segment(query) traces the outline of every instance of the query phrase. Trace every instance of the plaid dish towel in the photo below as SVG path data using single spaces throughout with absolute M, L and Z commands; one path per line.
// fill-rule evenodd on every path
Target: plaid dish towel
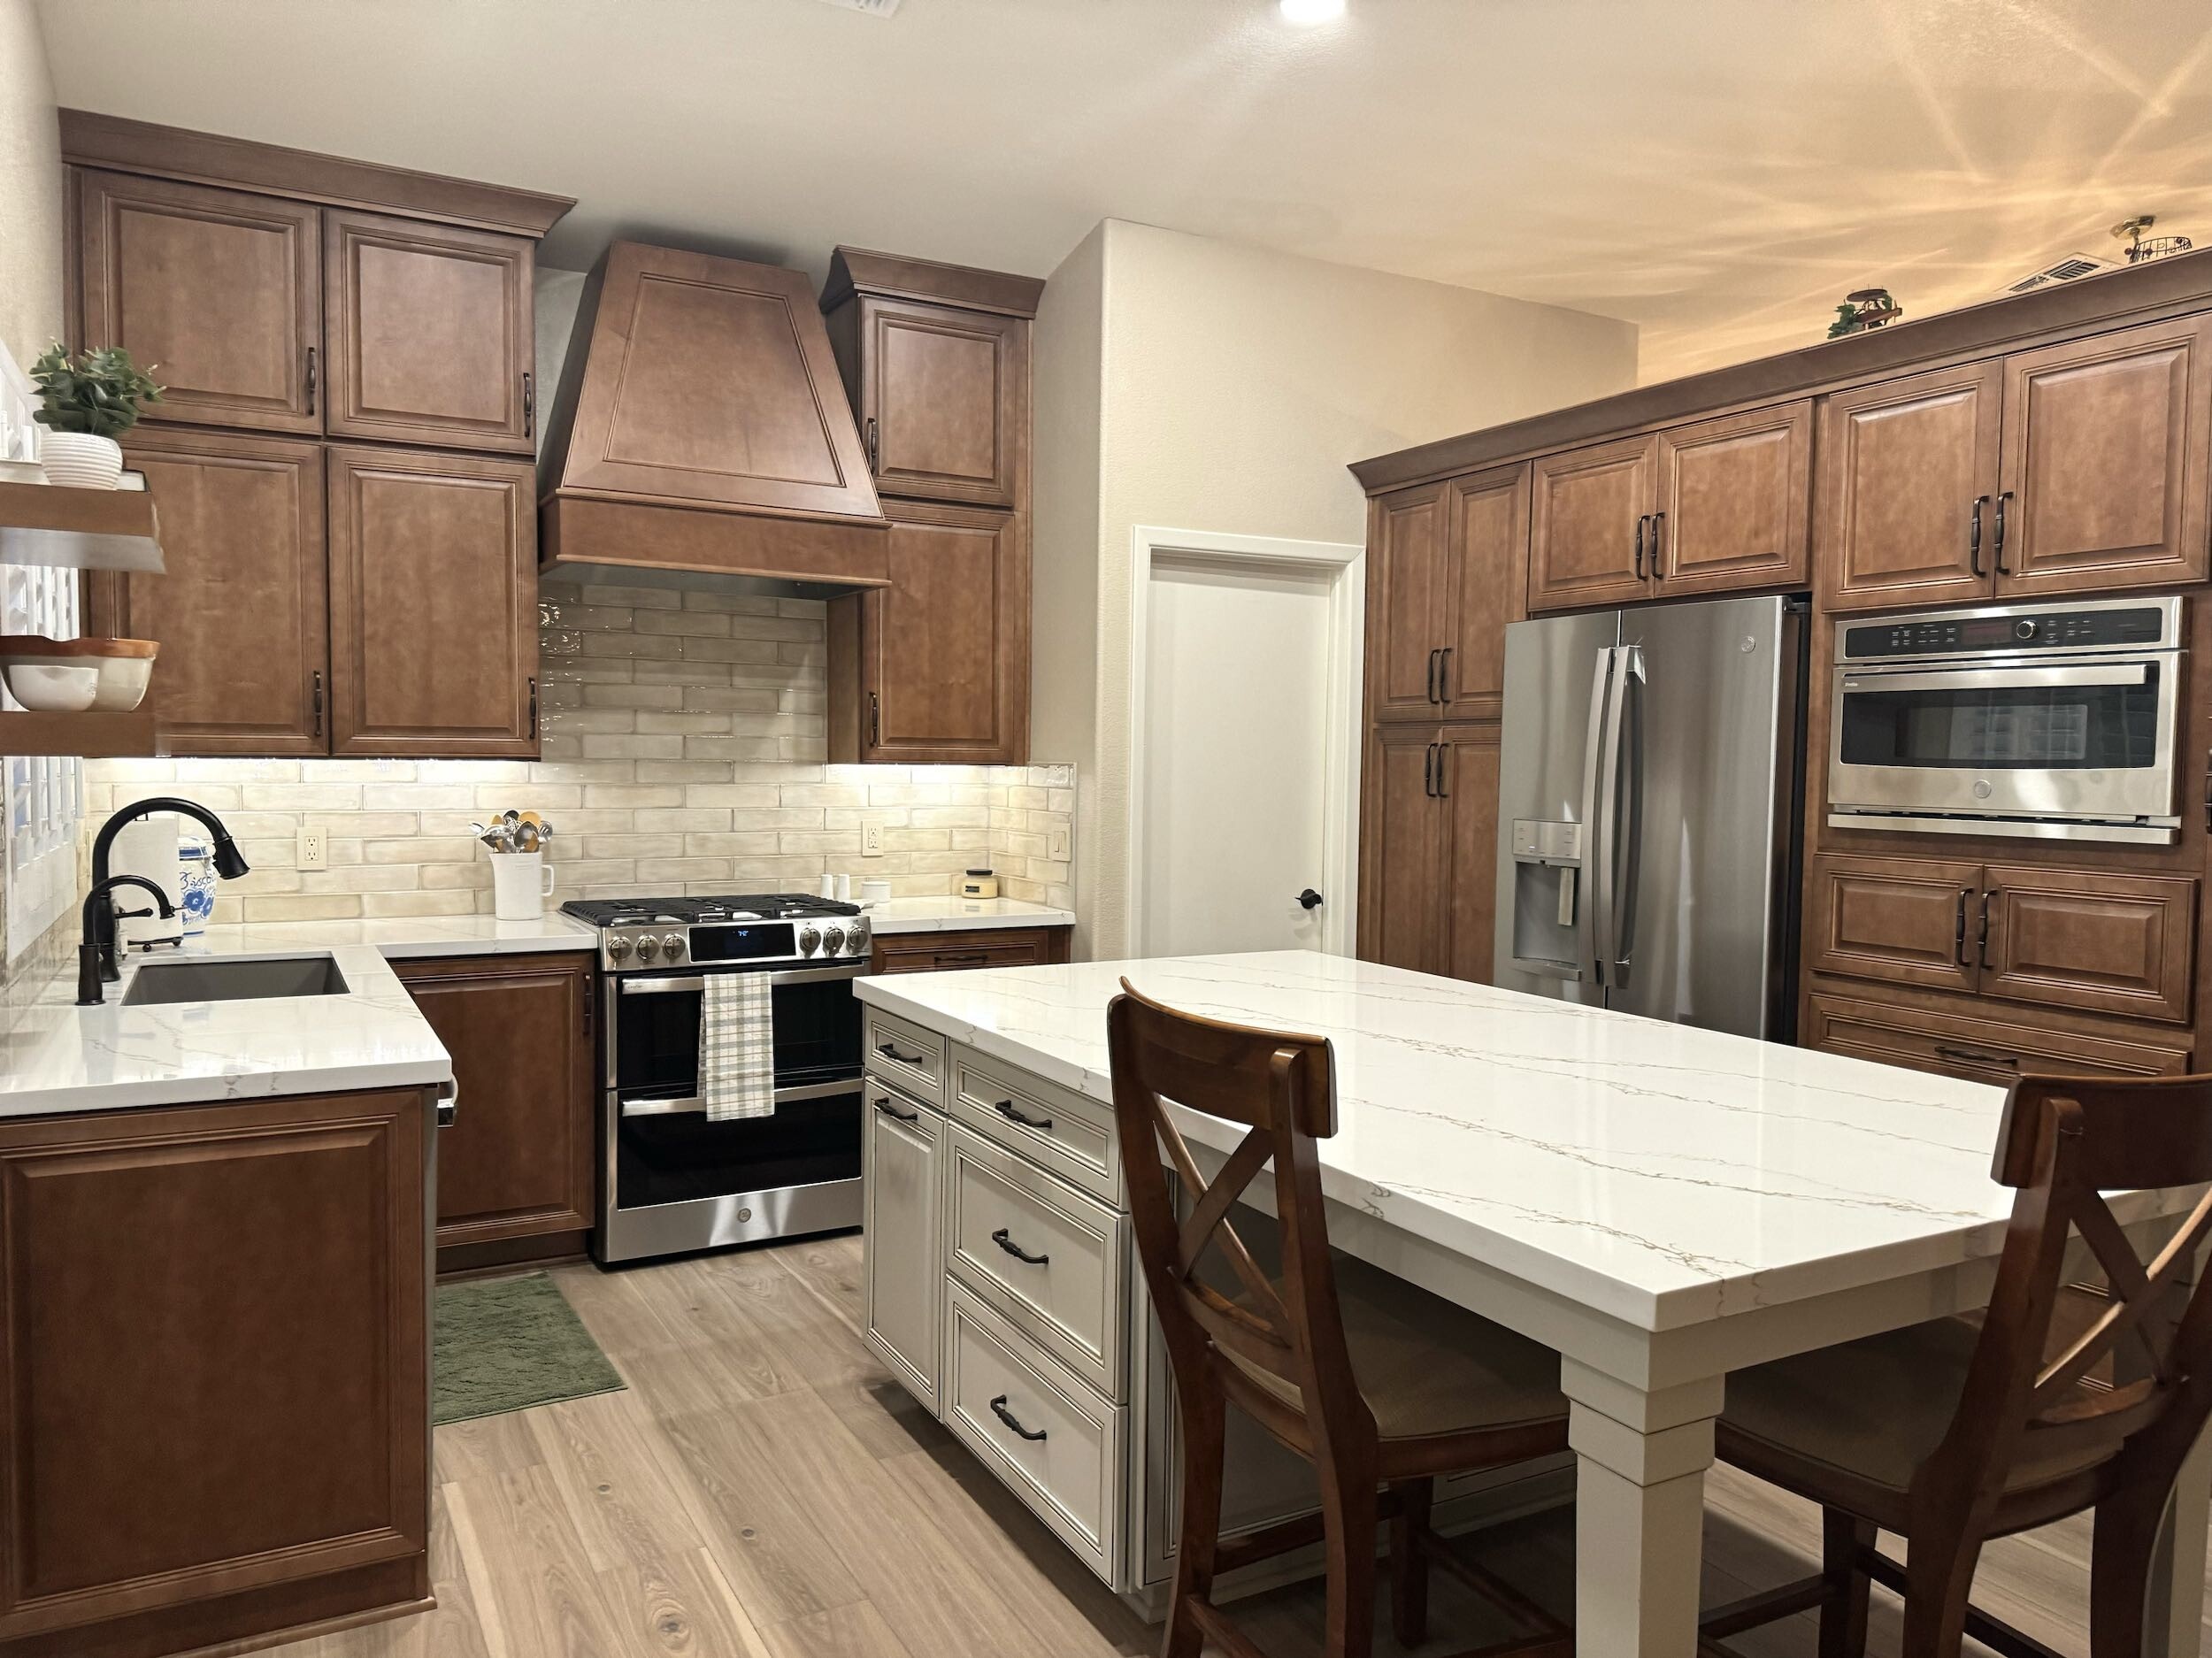
M 741 971 L 707 974 L 703 1001 L 700 1037 L 699 1084 L 708 1121 L 725 1121 L 768 1116 L 775 1112 L 771 985 L 767 972 Z

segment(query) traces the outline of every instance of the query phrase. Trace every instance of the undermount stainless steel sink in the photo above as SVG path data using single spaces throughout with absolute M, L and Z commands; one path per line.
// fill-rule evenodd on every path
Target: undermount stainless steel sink
M 256 999 L 272 999 L 345 994 L 349 988 L 332 956 L 320 956 L 266 959 L 223 959 L 143 963 L 137 968 L 120 1002 L 125 1006 Z

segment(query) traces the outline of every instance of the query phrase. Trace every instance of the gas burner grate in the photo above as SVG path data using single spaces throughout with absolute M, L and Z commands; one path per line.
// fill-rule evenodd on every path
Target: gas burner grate
M 571 901 L 562 906 L 564 912 L 599 927 L 655 925 L 710 925 L 754 919 L 796 919 L 855 916 L 861 912 L 857 905 L 802 894 L 772 894 L 695 897 L 651 897 L 630 899 Z

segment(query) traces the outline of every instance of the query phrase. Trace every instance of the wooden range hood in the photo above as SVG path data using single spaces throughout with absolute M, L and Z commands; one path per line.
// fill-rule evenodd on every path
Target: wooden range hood
M 541 566 L 579 565 L 799 584 L 809 590 L 887 586 L 887 529 L 825 327 L 806 275 L 797 271 L 626 242 L 614 242 L 587 285 L 549 425 L 541 519 Z

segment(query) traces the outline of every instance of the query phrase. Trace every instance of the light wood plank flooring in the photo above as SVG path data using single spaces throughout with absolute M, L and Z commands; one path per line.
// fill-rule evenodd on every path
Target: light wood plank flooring
M 903 1393 L 860 1345 L 859 1240 L 847 1237 L 605 1274 L 585 1265 L 555 1277 L 630 1385 L 627 1390 L 436 1430 L 434 1562 L 437 1610 L 272 1649 L 288 1658 L 1100 1658 L 1153 1652 L 1157 1636 L 1095 1581 Z M 1722 1469 L 1712 1478 L 1707 1545 L 1708 1604 L 1801 1573 L 1817 1542 L 1810 1508 Z M 1985 1559 L 1976 1600 L 2064 1651 L 2085 1651 L 2088 1528 L 2072 1523 L 1995 1546 Z M 1560 1513 L 1488 1533 L 1477 1546 L 1486 1562 L 1557 1608 L 1571 1603 L 1571 1522 Z M 1319 1593 L 1301 1584 L 1244 1603 L 1256 1637 L 1282 1658 L 1315 1652 Z M 1455 1650 L 1507 1631 L 1440 1574 L 1428 1654 Z M 1748 1658 L 1797 1658 L 1814 1651 L 1811 1616 L 1738 1639 Z M 1878 1591 L 1871 1650 L 1882 1658 L 1897 1651 L 1897 1607 Z M 1402 1652 L 1384 1632 L 1378 1654 Z

